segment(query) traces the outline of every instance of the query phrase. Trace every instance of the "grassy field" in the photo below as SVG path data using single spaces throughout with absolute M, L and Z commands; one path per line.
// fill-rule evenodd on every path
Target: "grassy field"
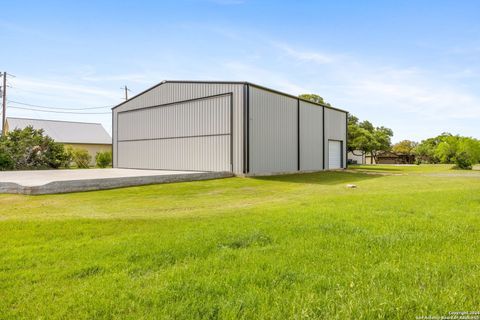
M 346 172 L 330 172 L 262 178 L 240 178 L 149 186 L 83 193 L 41 196 L 0 195 L 0 319 L 105 319 L 118 318 L 141 319 L 237 319 L 323 319 L 327 318 L 350 319 L 411 319 L 423 315 L 445 315 L 452 311 L 472 311 L 480 309 L 480 171 L 456 171 L 447 166 L 422 166 L 409 167 L 389 166 L 357 166 Z M 351 183 L 358 185 L 356 189 L 346 188 Z

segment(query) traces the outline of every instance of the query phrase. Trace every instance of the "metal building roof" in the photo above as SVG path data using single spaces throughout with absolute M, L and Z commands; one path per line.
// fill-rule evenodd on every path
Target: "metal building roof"
M 319 103 L 304 99 L 297 96 L 293 95 L 273 89 L 268 88 L 251 82 L 243 81 L 213 81 L 207 80 L 209 81 L 189 80 L 164 80 L 159 83 L 151 87 L 123 102 L 113 107 L 112 110 L 126 103 L 131 100 L 136 98 L 147 92 L 160 86 L 167 83 L 187 83 L 196 84 L 194 83 L 201 84 L 232 84 L 247 85 L 258 88 L 275 93 L 297 99 L 300 101 L 304 101 L 313 104 L 321 106 L 329 109 L 336 110 L 341 112 L 348 113 L 348 111 L 334 107 L 330 106 L 331 105 Z
M 112 140 L 110 136 L 100 123 L 91 123 L 81 122 L 61 121 L 55 120 L 35 119 L 21 118 L 7 117 L 7 122 L 10 131 L 16 128 L 22 129 L 28 126 L 31 126 L 35 129 L 44 129 L 44 134 L 53 138 L 56 142 L 67 143 L 92 144 L 111 144 Z

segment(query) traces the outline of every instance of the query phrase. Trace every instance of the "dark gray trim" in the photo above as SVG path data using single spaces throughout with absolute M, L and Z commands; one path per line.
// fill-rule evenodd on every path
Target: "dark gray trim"
M 182 80 L 165 80 L 134 96 L 128 100 L 121 103 L 113 107 L 112 110 L 139 96 L 149 91 L 154 89 L 163 84 L 168 83 L 181 83 L 204 84 L 223 84 L 244 85 L 251 86 L 285 96 L 293 98 L 320 106 L 334 110 L 342 112 L 347 113 L 347 111 L 323 104 L 316 103 L 308 100 L 302 99 L 296 96 L 279 91 L 249 82 L 241 81 L 200 81 L 192 80 L 194 81 Z
M 151 106 L 135 109 L 122 111 L 118 111 L 117 114 L 122 113 L 141 111 L 148 109 L 173 106 L 178 104 L 182 104 L 201 100 L 205 100 L 215 98 L 221 97 L 222 96 L 233 95 L 233 92 L 226 92 L 228 93 L 224 93 L 208 96 L 207 96 L 196 98 L 185 100 L 178 101 L 169 103 Z
M 322 137 L 323 157 L 323 170 L 327 169 L 326 168 L 326 148 L 325 143 L 326 139 L 325 134 L 325 108 L 322 108 L 322 132 L 323 130 Z
M 248 85 L 244 84 L 243 89 L 243 108 L 242 112 L 243 120 L 243 153 L 242 157 L 243 161 L 242 171 L 245 175 L 247 172 L 247 164 L 246 166 L 247 161 L 246 157 L 247 147 L 247 111 L 246 113 L 247 107 L 247 86 Z
M 348 113 L 344 116 L 346 116 L 346 122 L 345 120 L 346 125 L 345 146 L 344 145 L 345 155 L 345 169 L 348 169 L 348 117 L 349 113 Z
M 297 99 L 297 170 L 300 171 L 301 169 L 301 165 L 300 160 L 301 162 L 300 155 L 300 141 L 301 143 L 300 134 L 300 99 Z
M 246 142 L 247 142 L 246 147 L 247 145 L 246 152 L 246 173 L 250 173 L 250 86 L 247 82 L 246 89 L 247 98 L 246 111 L 246 116 L 247 120 L 246 127 L 247 125 Z
M 137 139 L 133 139 L 117 140 L 117 142 L 130 142 L 141 141 L 160 140 L 165 140 L 178 139 L 191 138 L 208 137 L 219 136 L 223 136 L 232 135 L 229 133 L 225 133 L 221 134 L 210 134 L 200 135 L 180 136 L 169 137 L 155 138 L 149 138 Z
M 114 143 L 114 112 L 112 109 L 112 115 L 111 119 L 112 121 L 111 132 L 112 132 L 111 136 L 112 142 L 112 168 L 114 168 L 115 157 L 114 148 L 115 150 Z
M 119 155 L 118 148 L 118 129 L 119 125 L 118 127 L 119 121 L 118 123 L 119 116 L 118 118 L 118 113 L 117 111 L 116 118 L 116 151 L 117 149 L 116 155 L 117 167 L 118 165 L 118 153 Z
M 232 94 L 230 96 L 230 162 L 231 172 L 235 171 L 234 170 L 234 165 L 233 161 L 234 157 L 234 147 L 233 149 L 234 139 L 233 135 L 234 131 L 233 129 L 234 123 L 234 109 L 233 104 L 234 106 L 233 95 L 233 91 Z

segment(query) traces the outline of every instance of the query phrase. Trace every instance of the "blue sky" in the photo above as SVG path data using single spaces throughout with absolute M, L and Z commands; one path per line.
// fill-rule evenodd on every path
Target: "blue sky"
M 445 131 L 480 138 L 480 1 L 294 1 L 226 0 L 187 0 L 179 1 L 2 1 L 0 13 L 0 68 L 17 76 L 10 79 L 9 100 L 60 108 L 83 108 L 114 105 L 122 101 L 123 94 L 120 87 L 126 84 L 135 94 L 165 79 L 246 80 L 293 94 L 318 93 L 334 106 L 348 110 L 357 117 L 394 129 L 394 141 L 405 139 L 421 140 Z M 10 108 L 7 115 L 12 116 L 102 122 L 109 131 L 112 123 L 109 114 L 79 115 L 48 113 Z M 109 108 L 91 110 L 105 113 Z M 10 106 L 22 106 L 11 102 Z

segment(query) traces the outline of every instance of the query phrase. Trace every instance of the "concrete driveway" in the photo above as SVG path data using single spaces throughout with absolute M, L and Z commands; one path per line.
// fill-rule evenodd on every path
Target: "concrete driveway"
M 154 170 L 124 169 L 112 168 L 105 169 L 86 169 L 64 170 L 42 170 L 20 171 L 0 171 L 0 193 L 41 194 L 46 194 L 96 190 L 161 183 L 202 180 L 228 177 L 233 175 L 228 172 L 206 172 L 184 171 Z

